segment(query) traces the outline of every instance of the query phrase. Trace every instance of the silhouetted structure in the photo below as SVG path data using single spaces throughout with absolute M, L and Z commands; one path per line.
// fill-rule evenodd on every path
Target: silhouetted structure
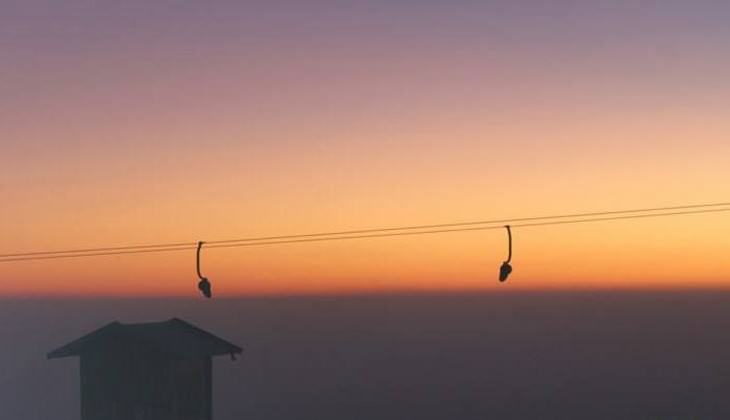
M 49 353 L 48 359 L 75 356 L 80 356 L 81 386 L 81 420 L 210 420 L 212 416 L 212 356 L 227 354 L 234 355 L 242 352 L 241 348 L 177 318 L 163 322 L 132 324 L 111 323 Z

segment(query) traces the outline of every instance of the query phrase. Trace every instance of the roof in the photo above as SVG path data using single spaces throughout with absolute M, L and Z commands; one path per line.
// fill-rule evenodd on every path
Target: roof
M 47 354 L 48 359 L 76 356 L 97 351 L 102 351 L 110 346 L 123 346 L 129 343 L 181 356 L 192 355 L 204 355 L 213 356 L 227 354 L 233 355 L 242 353 L 241 348 L 176 317 L 166 321 L 160 322 L 128 324 L 113 322 L 79 338 Z

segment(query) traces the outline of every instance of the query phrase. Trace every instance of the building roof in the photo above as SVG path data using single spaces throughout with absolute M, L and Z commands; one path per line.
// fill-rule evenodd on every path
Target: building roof
M 47 354 L 48 359 L 75 356 L 106 350 L 111 347 L 118 348 L 132 344 L 136 346 L 146 347 L 179 356 L 203 355 L 213 356 L 227 354 L 233 355 L 242 353 L 242 348 L 177 318 L 173 318 L 167 321 L 147 323 L 125 324 L 113 322 L 79 338 Z

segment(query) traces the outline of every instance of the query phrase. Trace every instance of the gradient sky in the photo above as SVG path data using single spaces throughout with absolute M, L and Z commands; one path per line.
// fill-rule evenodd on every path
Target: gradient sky
M 730 189 L 730 3 L 718 1 L 581 2 L 388 1 L 126 2 L 0 0 L 0 253 L 228 238 L 728 201 Z M 650 220 L 525 229 L 515 232 L 515 275 L 507 285 L 496 284 L 497 269 L 505 254 L 504 232 L 492 231 L 405 238 L 206 251 L 203 268 L 222 297 L 240 294 L 579 288 L 697 288 L 730 286 L 730 215 L 719 214 Z M 0 264 L 0 295 L 195 295 L 194 252 Z

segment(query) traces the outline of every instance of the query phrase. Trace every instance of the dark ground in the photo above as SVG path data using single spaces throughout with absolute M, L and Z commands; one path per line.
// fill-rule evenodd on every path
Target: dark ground
M 135 322 L 180 317 L 244 347 L 244 355 L 235 362 L 220 356 L 214 364 L 214 417 L 218 420 L 249 419 L 604 419 L 729 419 L 730 407 L 730 293 L 583 293 L 295 298 L 261 298 L 226 300 L 0 300 L 0 419 L 78 420 L 78 359 L 45 360 L 46 352 L 110 321 Z

